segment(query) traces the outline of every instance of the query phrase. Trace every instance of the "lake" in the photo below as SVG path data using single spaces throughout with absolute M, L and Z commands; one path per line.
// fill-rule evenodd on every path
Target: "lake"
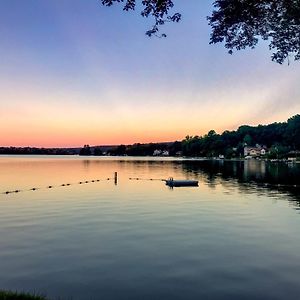
M 107 157 L 0 156 L 0 289 L 24 291 L 33 291 L 47 295 L 51 299 L 200 299 L 250 299 L 299 299 L 300 291 L 300 164 L 270 163 L 259 161 L 216 161 L 149 158 Z M 132 177 L 147 179 L 165 179 L 171 176 L 177 179 L 199 179 L 199 187 L 169 188 L 160 180 L 128 180 Z M 117 186 L 112 178 L 116 171 L 119 176 Z

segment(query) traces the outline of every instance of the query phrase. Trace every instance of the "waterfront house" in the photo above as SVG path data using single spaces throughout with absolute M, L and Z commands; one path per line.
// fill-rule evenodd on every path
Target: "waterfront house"
M 265 147 L 259 146 L 261 145 L 256 145 L 256 147 L 251 147 L 245 146 L 244 149 L 244 157 L 258 157 L 265 156 L 267 153 L 267 148 Z

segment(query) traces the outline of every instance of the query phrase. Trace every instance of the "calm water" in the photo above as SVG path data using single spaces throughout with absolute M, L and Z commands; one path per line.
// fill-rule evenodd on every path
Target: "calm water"
M 300 165 L 274 164 L 252 161 L 244 162 L 223 162 L 132 159 L 124 158 L 34 157 L 0 157 L 0 289 L 25 290 L 43 293 L 54 299 L 159 299 L 273 299 L 300 299 L 300 188 L 293 185 L 300 185 Z M 130 181 L 128 177 L 165 178 L 169 177 L 197 179 L 201 182 L 198 188 L 169 188 L 159 181 Z M 79 185 L 78 181 L 111 178 L 115 170 L 119 173 L 118 186 L 109 180 Z M 1 192 L 17 189 L 24 191 L 7 195 Z M 33 187 L 42 188 L 36 191 L 25 191 Z M 68 183 L 72 185 L 63 187 L 58 186 Z

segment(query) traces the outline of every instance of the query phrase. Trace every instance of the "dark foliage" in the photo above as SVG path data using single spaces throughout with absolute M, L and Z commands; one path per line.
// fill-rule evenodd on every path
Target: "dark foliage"
M 126 146 L 124 145 L 120 145 L 110 150 L 109 153 L 111 155 L 121 156 L 126 154 Z
M 284 140 L 294 149 L 300 150 L 300 115 L 296 115 L 288 120 L 288 122 L 286 125 L 285 132 L 283 133 L 284 137 Z
M 182 143 L 178 141 L 173 142 L 175 143 L 170 144 L 170 145 L 166 150 L 170 151 L 169 152 L 169 155 L 171 156 L 175 156 L 179 155 L 177 154 L 182 152 Z
M 239 157 L 243 155 L 243 150 L 245 145 L 254 146 L 257 144 L 264 146 L 270 149 L 271 158 L 285 157 L 291 151 L 300 151 L 300 115 L 296 115 L 283 123 L 275 123 L 267 125 L 251 126 L 241 126 L 235 131 L 224 131 L 221 135 L 212 130 L 207 134 L 201 137 L 197 136 L 192 137 L 188 136 L 183 140 L 182 145 L 183 155 L 188 156 L 214 157 L 216 156 L 223 155 L 228 158 L 235 157 Z
M 247 48 L 255 48 L 260 39 L 265 40 L 269 40 L 269 48 L 273 51 L 272 60 L 281 64 L 291 56 L 296 60 L 300 60 L 300 0 L 216 0 L 213 4 L 214 8 L 212 15 L 207 18 L 212 28 L 210 43 L 216 43 L 223 42 L 231 55 L 234 50 L 239 50 Z M 155 21 L 153 27 L 145 33 L 149 36 L 158 35 L 159 27 L 167 22 L 179 22 L 181 18 L 181 13 L 169 14 L 174 5 L 173 1 L 169 0 L 101 0 L 103 5 L 110 6 L 117 2 L 122 2 L 124 5 L 123 9 L 126 11 L 135 9 L 137 1 L 142 3 L 143 9 L 141 13 L 142 17 L 153 17 Z M 164 33 L 158 36 L 166 36 Z
M 89 145 L 84 145 L 84 147 L 80 150 L 79 155 L 84 156 L 90 156 L 92 153 Z
M 212 28 L 211 43 L 225 42 L 225 46 L 232 55 L 234 49 L 238 50 L 248 48 L 246 47 L 254 48 L 260 40 L 258 39 L 270 40 L 269 49 L 274 51 L 271 59 L 281 64 L 292 55 L 296 61 L 300 59 L 300 0 L 294 0 L 218 0 L 214 2 L 215 9 L 212 14 L 208 19 Z
M 145 33 L 149 36 L 155 35 L 161 37 L 166 37 L 166 34 L 158 34 L 159 30 L 159 27 L 167 22 L 179 22 L 181 18 L 181 14 L 178 13 L 170 14 L 170 10 L 173 8 L 174 4 L 172 0 L 142 0 L 143 9 L 141 13 L 142 17 L 148 17 L 150 16 L 154 18 L 154 24 L 152 28 Z M 127 11 L 135 9 L 136 5 L 136 0 L 101 0 L 102 4 L 107 6 L 111 6 L 116 2 L 120 2 L 124 3 L 123 10 Z
M 133 156 L 152 156 L 154 151 L 157 149 L 165 150 L 166 149 L 166 145 L 160 144 L 156 144 L 152 143 L 148 144 L 143 144 L 137 143 L 133 145 L 129 147 L 128 146 L 127 154 Z
M 94 156 L 99 156 L 103 155 L 103 153 L 100 147 L 95 147 L 94 150 Z
M 139 143 L 127 146 L 121 145 L 109 151 L 110 155 L 148 156 L 152 156 L 155 150 L 168 151 L 170 156 L 182 155 L 189 157 L 217 157 L 222 154 L 225 158 L 244 157 L 244 146 L 255 146 L 258 144 L 269 149 L 269 158 L 280 158 L 287 157 L 291 152 L 300 150 L 300 115 L 296 115 L 286 122 L 280 123 L 275 123 L 267 125 L 251 126 L 245 125 L 241 126 L 235 131 L 225 131 L 221 134 L 217 134 L 214 130 L 210 130 L 205 136 L 188 136 L 181 142 L 177 141 L 172 143 L 157 143 L 141 144 Z
M 77 149 L 67 148 L 46 148 L 26 147 L 0 147 L 0 154 L 22 155 L 71 155 L 78 154 L 78 153 Z
M 42 296 L 26 293 L 20 293 L 9 291 L 4 291 L 0 290 L 0 300 L 46 300 L 46 298 Z
M 117 155 L 142 156 L 152 156 L 154 151 L 157 150 L 167 150 L 178 141 L 174 143 L 153 143 L 145 144 L 137 143 L 132 145 L 124 146 L 126 145 L 121 145 L 116 147 L 108 152 L 111 155 Z

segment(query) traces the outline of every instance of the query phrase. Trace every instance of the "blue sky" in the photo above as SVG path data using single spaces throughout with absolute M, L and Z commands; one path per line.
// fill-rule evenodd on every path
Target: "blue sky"
M 179 24 L 168 24 L 161 29 L 169 36 L 165 39 L 145 37 L 145 31 L 150 28 L 152 19 L 141 18 L 140 11 L 125 13 L 119 4 L 105 8 L 97 0 L 0 0 L 0 130 L 5 133 L 2 138 L 1 145 L 78 146 L 85 144 L 130 143 L 182 139 L 186 135 L 205 134 L 210 128 L 220 132 L 226 129 L 234 129 L 242 124 L 257 124 L 284 120 L 300 111 L 299 63 L 294 62 L 289 66 L 271 62 L 270 53 L 266 44 L 261 44 L 257 49 L 238 52 L 229 56 L 222 45 L 209 45 L 210 28 L 205 17 L 212 11 L 212 1 L 175 1 L 174 11 L 182 12 L 183 18 Z

